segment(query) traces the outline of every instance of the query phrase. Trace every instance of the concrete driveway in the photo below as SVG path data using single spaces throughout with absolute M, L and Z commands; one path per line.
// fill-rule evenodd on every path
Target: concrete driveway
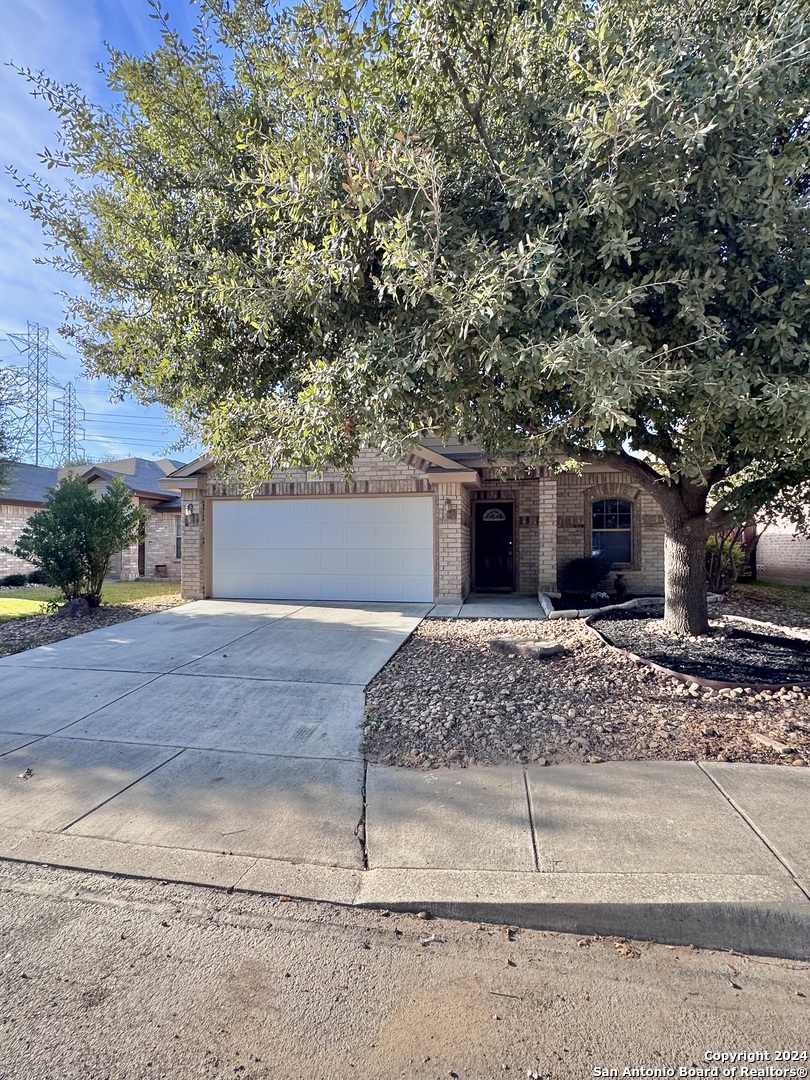
M 192 852 L 282 860 L 360 869 L 364 855 L 356 831 L 363 812 L 364 764 L 358 748 L 365 686 L 406 639 L 431 605 L 339 604 L 200 601 L 0 660 L 0 786 L 3 808 L 0 854 L 12 854 L 16 830 L 172 851 L 174 860 Z M 120 850 L 125 872 L 136 855 Z

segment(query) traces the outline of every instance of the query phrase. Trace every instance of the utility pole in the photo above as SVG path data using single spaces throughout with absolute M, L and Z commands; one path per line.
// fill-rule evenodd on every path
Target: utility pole
M 77 401 L 74 385 L 70 382 L 63 388 L 64 396 L 54 402 L 54 410 L 55 414 L 54 427 L 61 430 L 61 452 L 59 456 L 59 463 L 63 465 L 70 461 L 76 461 L 83 455 L 84 449 L 80 442 L 85 436 L 84 430 L 79 428 L 79 422 L 84 420 L 84 410 Z
M 62 356 L 48 345 L 49 329 L 41 324 L 28 322 L 26 334 L 14 333 L 8 335 L 20 353 L 27 356 L 27 369 L 25 373 L 21 372 L 23 386 L 22 403 L 17 416 L 17 429 L 15 433 L 16 451 L 20 458 L 36 465 L 55 463 L 56 445 L 48 411 L 48 359 L 50 353 Z

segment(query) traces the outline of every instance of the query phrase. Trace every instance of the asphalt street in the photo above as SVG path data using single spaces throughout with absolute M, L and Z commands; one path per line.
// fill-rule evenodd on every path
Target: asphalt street
M 0 950 L 3 988 L 0 1009 L 0 1079 L 9 1080 L 191 1080 L 217 1078 L 300 1080 L 489 1079 L 502 1076 L 556 1080 L 623 1074 L 623 1070 L 658 1069 L 653 1075 L 781 1076 L 791 1074 L 740 1070 L 792 1068 L 800 1079 L 810 1048 L 810 965 L 801 962 L 460 922 L 374 911 L 0 861 Z

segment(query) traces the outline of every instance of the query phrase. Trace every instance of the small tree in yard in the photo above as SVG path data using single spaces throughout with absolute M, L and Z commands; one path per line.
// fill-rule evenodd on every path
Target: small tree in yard
M 64 478 L 50 491 L 44 509 L 32 515 L 13 549 L 3 549 L 8 553 L 32 563 L 42 571 L 50 584 L 59 588 L 67 600 L 84 596 L 91 608 L 99 606 L 103 584 L 111 556 L 141 539 L 146 513 L 133 505 L 128 489 L 120 478 L 113 481 L 100 499 L 82 478 Z
M 62 120 L 60 148 L 43 159 L 77 177 L 64 188 L 22 178 L 23 203 L 65 253 L 54 261 L 89 286 L 71 305 L 69 329 L 91 368 L 144 399 L 162 401 L 222 461 L 258 482 L 274 467 L 333 464 L 347 469 L 362 444 L 396 455 L 426 432 L 479 441 L 486 452 L 527 465 L 566 459 L 618 468 L 657 500 L 665 525 L 666 623 L 678 633 L 707 633 L 706 537 L 788 492 L 798 508 L 810 477 L 810 10 L 807 0 L 373 0 L 348 11 L 335 0 L 290 7 L 261 0 L 202 0 L 202 30 L 185 45 L 164 21 L 164 45 L 148 57 L 112 52 L 107 77 L 121 104 L 105 110 L 36 73 L 22 72 Z

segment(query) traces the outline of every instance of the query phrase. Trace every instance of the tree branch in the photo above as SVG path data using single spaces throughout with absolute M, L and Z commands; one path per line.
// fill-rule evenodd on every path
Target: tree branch
M 440 47 L 440 60 L 443 68 L 450 80 L 457 93 L 462 106 L 470 119 L 492 165 L 500 179 L 503 174 L 478 104 L 473 104 L 469 97 L 456 67 L 452 59 L 444 49 Z

